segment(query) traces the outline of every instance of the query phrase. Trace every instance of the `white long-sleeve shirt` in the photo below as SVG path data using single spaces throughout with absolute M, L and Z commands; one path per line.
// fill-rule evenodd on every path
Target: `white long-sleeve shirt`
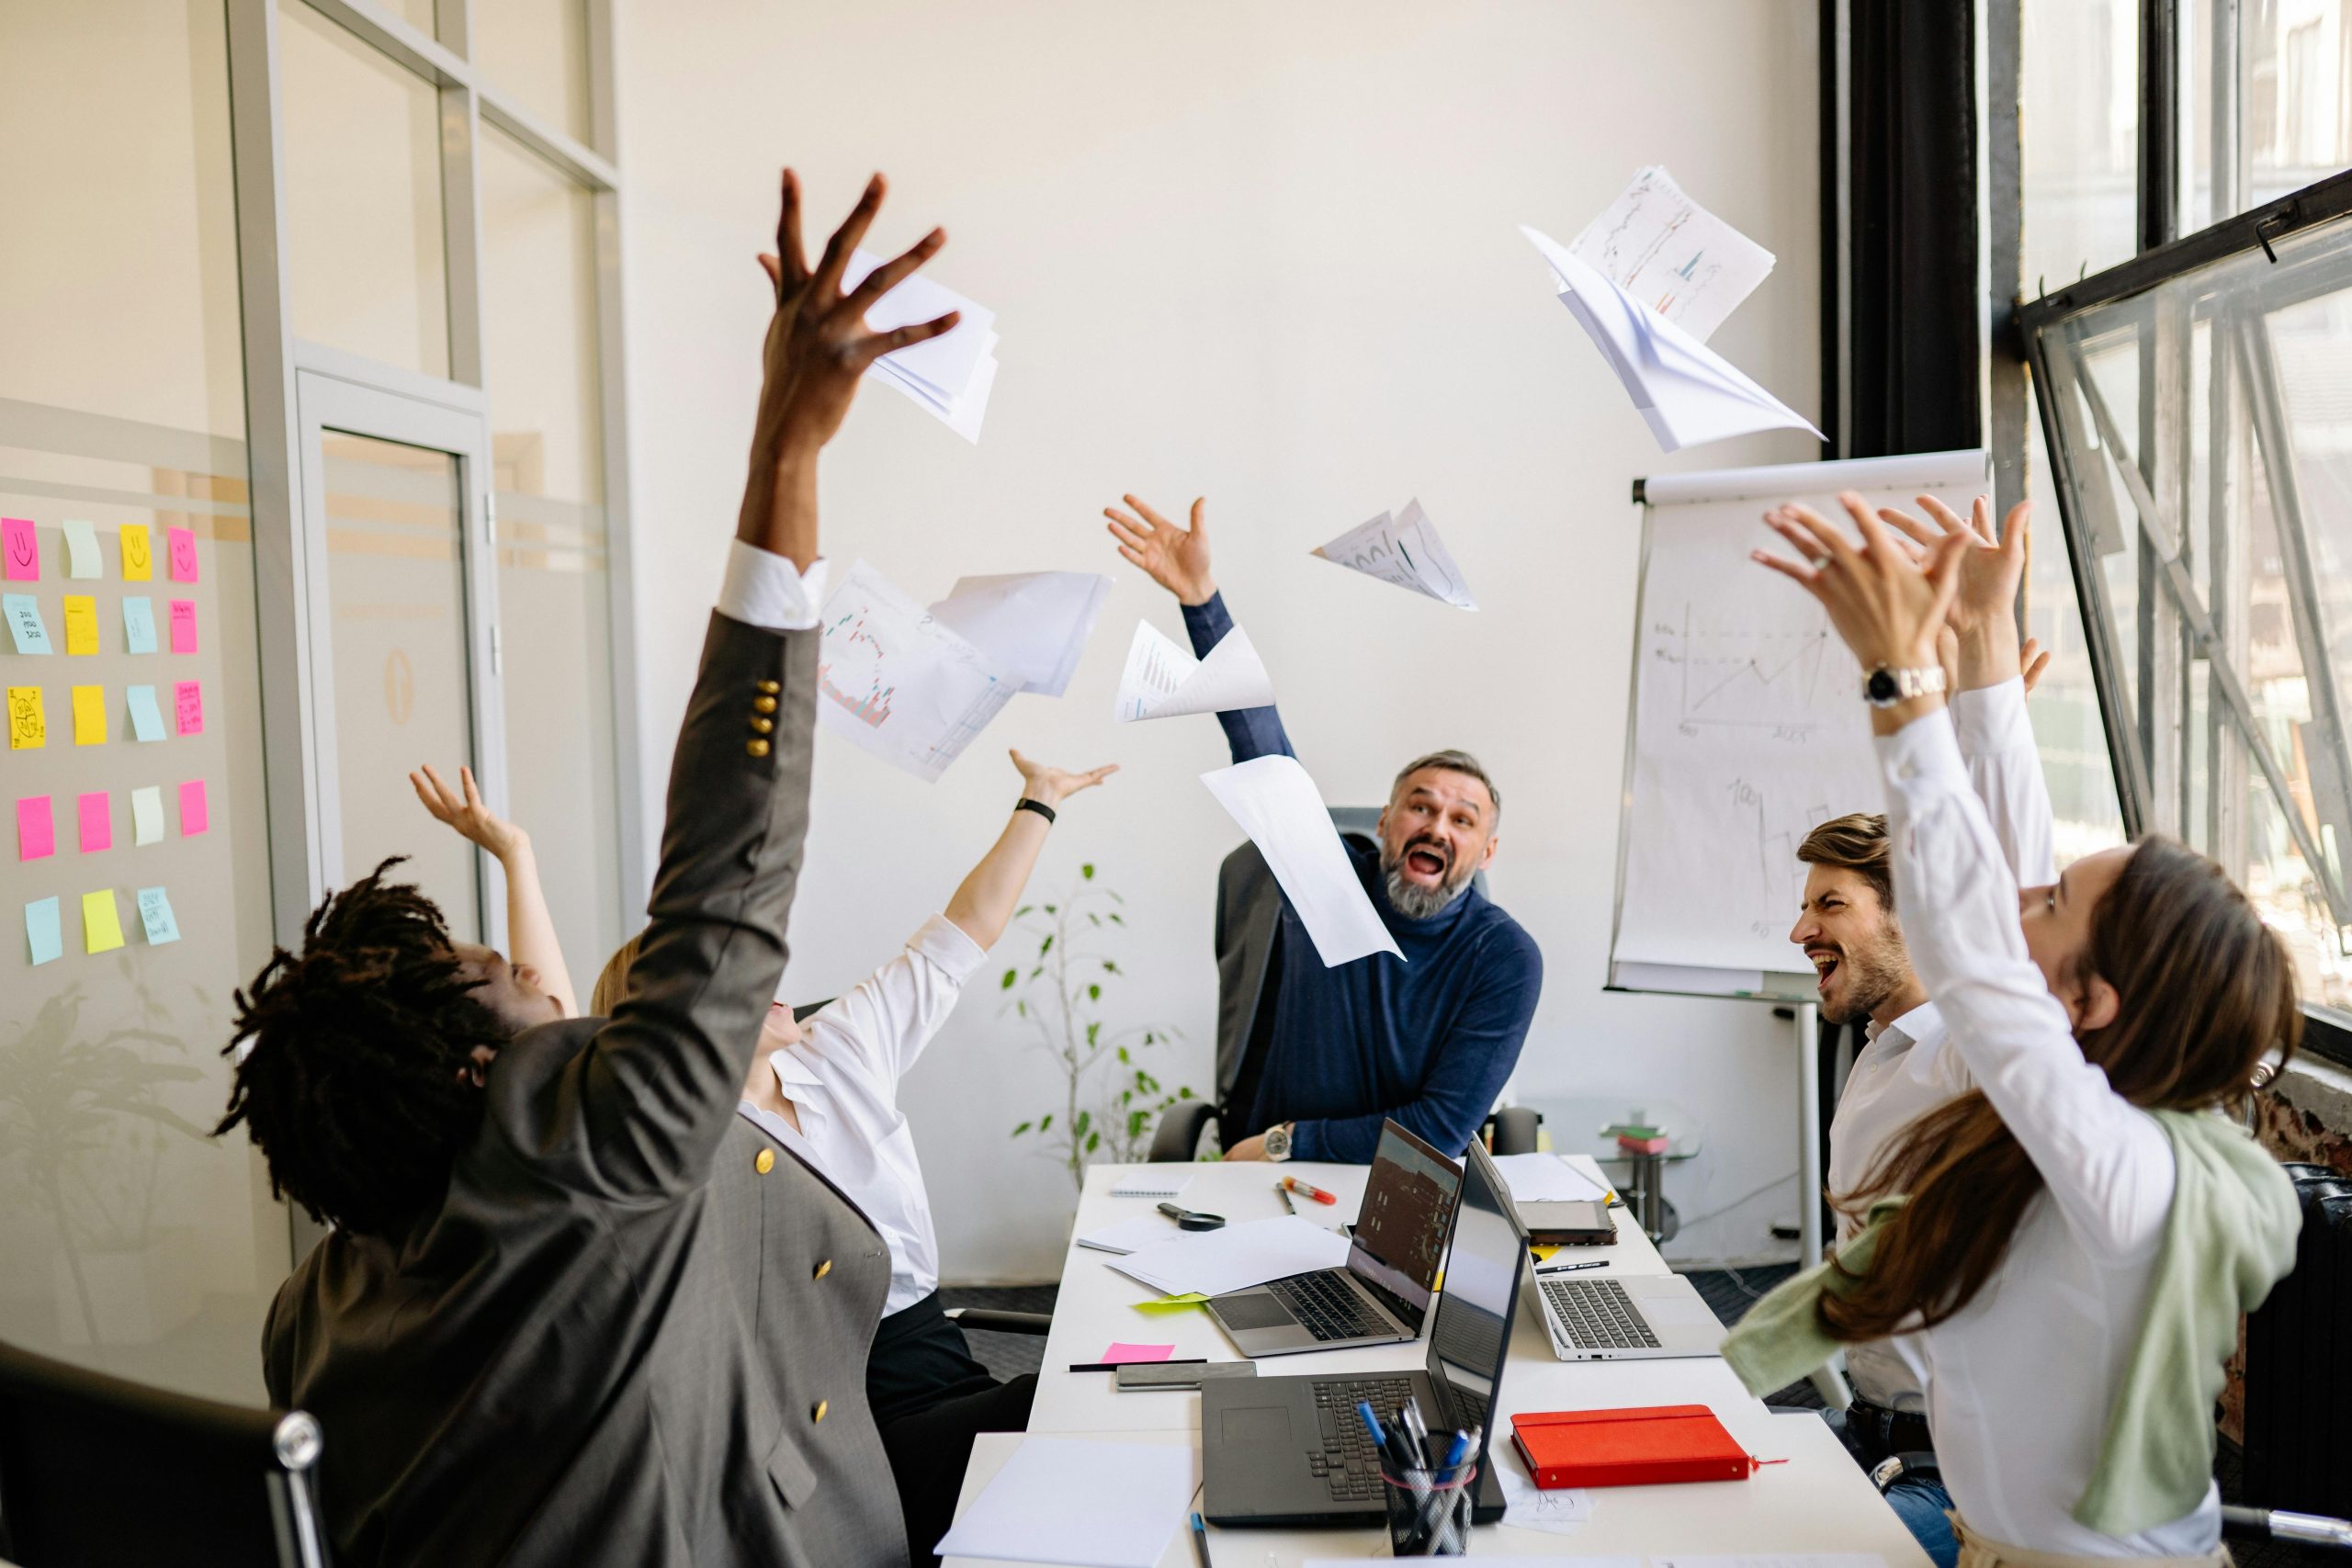
M 1932 714 L 1875 742 L 1887 791 L 1894 885 L 1914 967 L 1949 1024 L 1948 1041 L 2044 1179 L 1991 1279 L 1961 1314 L 1912 1337 L 1926 1350 L 1929 1415 L 1944 1479 L 1962 1517 L 1976 1532 L 2022 1548 L 2089 1556 L 2193 1556 L 2212 1551 L 2220 1537 L 2216 1492 L 2188 1516 L 2126 1539 L 2099 1535 L 2071 1517 L 2097 1464 L 2109 1413 L 2138 1336 L 2177 1175 L 2169 1141 L 2154 1118 L 2122 1100 L 2080 1052 L 2065 1013 L 2024 945 L 2015 876 L 1962 759 L 1953 727 Z

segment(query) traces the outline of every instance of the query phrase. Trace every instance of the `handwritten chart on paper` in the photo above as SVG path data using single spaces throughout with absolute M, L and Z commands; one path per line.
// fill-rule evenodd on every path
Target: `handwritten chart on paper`
M 888 582 L 866 562 L 854 563 L 823 606 L 817 707 L 820 724 L 851 742 L 926 781 L 935 781 L 1007 703 L 1019 685 L 994 669 L 978 649 Z

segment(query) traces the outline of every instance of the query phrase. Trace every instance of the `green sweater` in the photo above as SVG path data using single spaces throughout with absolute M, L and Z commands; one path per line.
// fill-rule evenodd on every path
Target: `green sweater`
M 2214 1114 L 2152 1111 L 2172 1143 L 2177 1186 L 2149 1285 L 2144 1321 L 2112 1406 L 2091 1483 L 2073 1512 L 2078 1523 L 2109 1535 L 2126 1536 L 2182 1517 L 2200 1505 L 2211 1482 L 2215 1437 L 2212 1406 L 2224 1381 L 2224 1361 L 2236 1346 L 2239 1316 L 2258 1307 L 2272 1285 L 2293 1269 L 2301 1216 L 2290 1179 L 2241 1127 Z M 1756 1303 L 1725 1341 L 1722 1354 L 1750 1391 L 1759 1394 L 1782 1387 L 1826 1363 L 1841 1346 L 1823 1326 L 1817 1307 L 1824 1292 L 1844 1294 L 1871 1264 L 1885 1222 L 1905 1201 L 1898 1197 L 1873 1203 L 1863 1227 L 1837 1255 L 1843 1272 L 1825 1262 L 1796 1276 Z

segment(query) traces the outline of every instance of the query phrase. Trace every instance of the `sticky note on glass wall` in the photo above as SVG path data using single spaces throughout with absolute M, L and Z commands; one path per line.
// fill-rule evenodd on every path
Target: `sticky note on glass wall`
M 179 798 L 181 830 L 183 837 L 203 833 L 209 829 L 209 805 L 206 784 L 201 779 L 183 782 L 179 786 Z
M 28 861 L 51 856 L 54 851 L 54 829 L 51 797 L 48 795 L 20 797 L 17 803 L 17 821 L 20 860 Z
M 122 947 L 124 941 L 112 890 L 108 888 L 85 894 L 82 898 L 83 919 L 86 953 L 96 953 Z
M 126 651 L 131 654 L 154 654 L 157 650 L 156 629 L 150 598 L 144 595 L 125 596 L 121 603 Z
M 86 521 L 68 519 L 62 522 L 62 526 L 68 552 L 66 576 L 72 579 L 99 579 L 103 571 L 100 551 L 94 525 Z
M 119 536 L 123 579 L 130 581 L 150 581 L 153 576 L 152 540 L 148 525 L 125 524 L 120 527 Z
M 7 581 L 38 581 L 40 577 L 39 548 L 33 523 L 28 519 L 0 518 L 0 569 Z
M 104 745 L 107 739 L 107 708 L 104 686 L 96 684 L 73 686 L 72 694 L 75 745 Z
M 24 655 L 47 655 L 54 651 L 40 613 L 37 601 L 32 594 L 7 593 L 0 596 L 0 615 L 4 615 L 17 653 Z
M 95 656 L 100 651 L 95 597 L 88 595 L 66 595 L 63 599 L 65 649 L 68 656 Z
M 180 935 L 165 889 L 159 886 L 136 890 L 136 905 L 149 944 L 161 944 L 178 941 Z
M 174 526 L 166 529 L 169 558 L 169 575 L 172 581 L 192 582 L 198 580 L 198 572 L 195 536 L 192 529 Z
M 197 735 L 203 732 L 203 708 L 199 682 L 175 682 L 175 719 L 177 733 L 182 736 Z
M 141 846 L 159 842 L 164 836 L 164 816 L 160 785 L 133 789 L 130 798 L 134 827 L 134 844 Z
M 40 749 L 45 747 L 45 717 L 41 687 L 7 687 L 7 706 L 10 750 Z
M 106 791 L 82 793 L 77 798 L 80 851 L 85 854 L 108 850 L 112 844 L 110 800 Z
M 187 600 L 171 600 L 169 604 L 170 624 L 170 650 L 175 654 L 194 654 L 198 652 L 198 643 L 195 603 Z
M 134 685 L 126 689 L 135 740 L 141 742 L 163 741 L 165 738 L 165 732 L 158 704 L 155 689 L 153 685 Z
M 36 966 L 62 957 L 62 914 L 59 897 L 52 897 L 25 904 L 25 919 L 30 963 Z

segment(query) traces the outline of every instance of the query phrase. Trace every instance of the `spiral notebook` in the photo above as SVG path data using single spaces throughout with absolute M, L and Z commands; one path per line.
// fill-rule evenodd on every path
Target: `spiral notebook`
M 1113 1196 L 1125 1197 L 1174 1198 L 1182 1194 L 1193 1179 L 1191 1172 L 1182 1166 L 1151 1167 L 1131 1172 L 1116 1179 L 1111 1189 Z

